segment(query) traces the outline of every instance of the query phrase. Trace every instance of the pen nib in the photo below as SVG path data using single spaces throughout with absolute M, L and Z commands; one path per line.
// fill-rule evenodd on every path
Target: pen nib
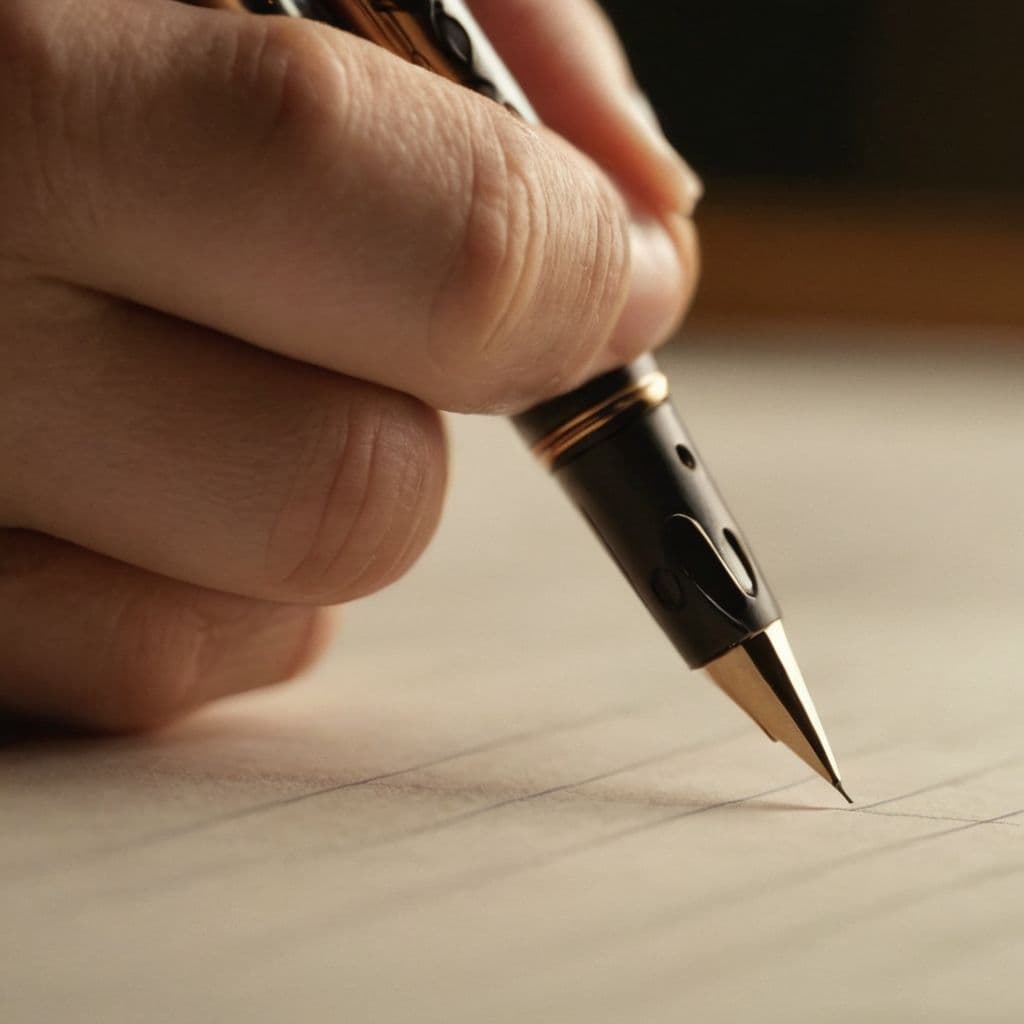
M 705 666 L 713 681 L 773 739 L 782 742 L 833 786 L 852 804 L 842 785 L 833 753 L 780 621 L 775 621 L 764 630 L 722 655 Z
M 841 782 L 842 781 L 834 781 L 833 784 L 834 788 L 842 795 L 849 804 L 854 804 L 852 799 L 845 790 Z

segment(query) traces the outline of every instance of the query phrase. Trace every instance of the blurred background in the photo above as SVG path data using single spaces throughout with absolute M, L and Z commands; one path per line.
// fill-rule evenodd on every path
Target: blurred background
M 626 43 L 636 70 L 670 138 L 706 181 L 708 193 L 698 213 L 705 259 L 704 278 L 690 322 L 696 327 L 724 320 L 835 320 L 913 325 L 968 324 L 1016 328 L 1024 326 L 1024 143 L 1022 136 L 1024 5 L 1017 0 L 901 0 L 897 4 L 880 0 L 688 0 L 684 3 L 603 0 Z

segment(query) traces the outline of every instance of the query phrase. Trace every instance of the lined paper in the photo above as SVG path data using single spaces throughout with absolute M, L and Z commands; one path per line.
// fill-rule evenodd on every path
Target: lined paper
M 893 356 L 859 335 L 850 346 L 799 352 L 777 337 L 745 350 L 731 337 L 665 359 L 680 404 L 782 602 L 789 632 L 856 804 L 851 809 L 786 750 L 771 744 L 707 682 L 681 665 L 549 480 L 532 465 L 505 422 L 470 419 L 453 423 L 455 482 L 444 527 L 421 566 L 391 591 L 346 610 L 344 636 L 323 665 L 303 683 L 230 701 L 154 737 L 98 741 L 8 733 L 0 742 L 0 1012 L 3 1020 L 492 1022 L 822 1020 L 1017 1021 L 1024 1012 L 1024 697 L 1017 648 L 1024 605 L 1023 358 L 1011 349 L 915 350 Z

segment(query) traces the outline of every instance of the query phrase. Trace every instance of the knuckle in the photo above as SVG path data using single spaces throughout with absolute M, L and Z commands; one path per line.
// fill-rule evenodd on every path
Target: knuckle
M 327 149 L 337 138 L 339 122 L 346 106 L 342 101 L 347 91 L 345 67 L 314 27 L 300 20 L 277 18 L 238 19 L 232 43 L 232 59 L 227 62 L 232 105 L 246 111 L 255 136 L 254 141 L 262 151 L 288 153 L 291 157 Z
M 506 411 L 548 394 L 578 376 L 611 331 L 613 316 L 625 293 L 628 271 L 626 222 L 622 204 L 609 183 L 584 160 L 548 144 L 542 136 L 497 109 L 488 115 L 487 130 L 474 130 L 470 180 L 452 268 L 440 288 L 432 310 L 429 349 L 447 383 L 454 407 L 464 411 Z
M 337 603 L 377 590 L 402 574 L 422 551 L 436 527 L 444 485 L 445 467 L 444 439 L 437 414 L 413 398 L 365 385 L 366 393 L 352 400 L 351 395 L 323 403 L 307 436 L 306 450 L 299 459 L 299 470 L 272 529 L 268 545 L 267 572 L 276 597 L 321 605 Z

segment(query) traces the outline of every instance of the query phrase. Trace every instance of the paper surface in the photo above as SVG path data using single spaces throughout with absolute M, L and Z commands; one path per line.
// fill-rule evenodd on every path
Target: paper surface
M 801 353 L 776 346 L 739 350 L 724 336 L 719 345 L 665 358 L 679 404 L 782 604 L 790 636 L 857 806 L 850 808 L 785 749 L 772 744 L 703 677 L 686 671 L 560 495 L 501 420 L 454 423 L 455 484 L 443 532 L 418 570 L 389 592 L 348 610 L 341 642 L 313 677 L 288 689 L 237 699 L 152 738 L 103 741 L 9 738 L 0 753 L 0 1018 L 7 1024 L 42 1021 L 344 1022 L 1013 1021 L 1024 1019 L 1024 702 L 1019 650 L 1024 602 L 1024 360 L 1013 350 Z

